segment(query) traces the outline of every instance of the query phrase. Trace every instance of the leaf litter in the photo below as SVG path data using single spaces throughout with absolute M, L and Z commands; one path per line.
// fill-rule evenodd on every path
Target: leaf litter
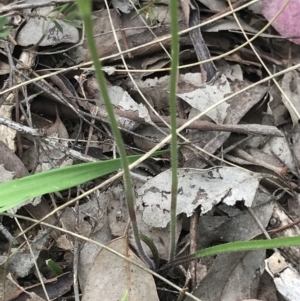
M 177 216 L 184 212 L 188 218 L 191 216 L 196 208 L 200 207 L 201 214 L 205 214 L 221 202 L 228 205 L 232 206 L 238 201 L 243 202 L 245 206 L 251 207 L 259 182 L 261 176 L 258 174 L 252 174 L 246 171 L 236 169 L 232 167 L 216 167 L 204 170 L 182 169 L 178 169 L 178 188 L 177 197 L 178 201 L 177 210 Z M 137 190 L 137 203 L 143 211 L 143 220 L 151 227 L 166 227 L 170 220 L 171 189 L 167 187 L 171 180 L 171 170 L 166 170 L 144 184 L 141 188 Z
M 188 254 L 190 245 L 195 245 L 199 249 L 231 241 L 248 240 L 262 236 L 266 228 L 272 237 L 299 235 L 297 223 L 299 216 L 299 136 L 298 71 L 294 70 L 277 79 L 288 100 L 272 82 L 260 84 L 227 100 L 200 118 L 198 123 L 181 132 L 183 136 L 179 149 L 177 228 L 176 238 L 178 256 Z M 12 1 L 25 24 L 21 27 L 16 15 L 9 16 L 12 24 L 16 24 L 11 34 L 18 44 L 18 51 L 1 45 L 4 64 L 1 71 L 4 91 L 8 86 L 5 82 L 9 73 L 16 78 L 14 85 L 42 73 L 41 69 L 73 67 L 74 71 L 44 79 L 6 95 L 5 102 L 1 107 L 0 182 L 64 165 L 111 158 L 116 153 L 100 91 L 92 70 L 82 72 L 73 65 L 91 60 L 86 42 L 81 43 L 82 30 L 65 22 L 53 21 L 52 11 L 55 6 L 38 8 L 40 1 L 28 1 L 25 9 Z M 40 287 L 41 280 L 54 281 L 53 286 L 46 286 L 50 298 L 62 297 L 66 292 L 70 297 L 70 269 L 78 278 L 83 300 L 94 300 L 97 295 L 103 300 L 121 300 L 127 291 L 129 300 L 178 300 L 182 296 L 169 285 L 157 280 L 148 272 L 113 254 L 93 241 L 106 245 L 141 265 L 129 220 L 122 179 L 81 199 L 77 207 L 69 206 L 56 215 L 50 215 L 52 210 L 102 182 L 102 178 L 78 187 L 37 198 L 35 204 L 30 199 L 23 208 L 15 208 L 18 214 L 34 217 L 39 220 L 47 216 L 46 222 L 62 229 L 51 231 L 37 225 L 29 231 L 29 239 L 19 237 L 13 244 L 12 254 L 2 238 L 0 248 L 5 260 L 9 254 L 7 270 L 31 298 L 47 299 Z M 94 28 L 99 56 L 105 63 L 110 94 L 129 155 L 149 150 L 169 133 L 169 75 L 156 70 L 169 66 L 170 56 L 162 48 L 170 49 L 169 39 L 165 39 L 158 43 L 153 35 L 166 38 L 169 34 L 170 20 L 168 3 L 152 1 L 140 4 L 138 13 L 125 1 L 114 0 L 110 12 L 122 50 L 127 48 L 126 67 L 121 63 L 106 8 L 100 2 L 94 3 Z M 188 287 L 193 296 L 185 299 L 218 300 L 277 300 L 276 291 L 286 300 L 297 300 L 299 283 L 299 248 L 292 247 L 274 252 L 255 251 L 219 255 L 196 264 L 197 274 L 191 266 L 184 265 L 163 276 L 182 287 Z M 266 74 L 250 47 L 246 46 L 211 63 L 187 68 L 178 75 L 178 123 L 187 121 L 219 101 L 265 78 Z M 148 160 L 132 171 L 135 186 L 137 222 L 141 233 L 151 239 L 156 246 L 161 264 L 169 260 L 170 212 L 171 181 L 169 156 Z M 279 71 L 300 63 L 297 27 L 298 1 L 291 1 L 268 30 L 252 42 L 269 69 Z M 239 26 L 232 16 L 225 16 L 187 34 L 180 37 L 180 66 L 218 56 L 244 43 Z M 179 25 L 180 30 L 209 19 L 220 12 L 226 13 L 227 1 L 182 1 Z M 237 13 L 244 30 L 251 35 L 258 33 L 283 5 L 282 1 L 264 0 Z M 5 294 L 2 286 L 0 292 L 4 300 L 19 300 L 23 294 L 17 286 L 11 288 L 7 277 Z M 58 262 L 66 273 L 55 282 L 56 276 L 42 264 L 50 258 Z M 6 241 L 19 234 L 9 217 L 3 216 L 1 224 L 13 234 L 5 236 Z M 25 131 L 25 126 L 42 129 L 47 139 L 37 140 Z M 18 58 L 27 65 L 18 64 L 19 75 L 10 59 L 20 50 L 21 54 Z M 126 69 L 140 71 L 132 73 L 135 85 L 127 75 Z M 18 123 L 22 130 L 18 133 L 8 121 Z M 143 243 L 147 256 L 153 259 L 153 252 Z M 38 275 L 33 267 L 36 261 L 43 277 Z M 0 10 L 3 14 L 9 10 L 5 2 Z M 28 227 L 31 223 L 19 219 L 22 227 Z M 21 103 L 21 110 L 14 109 L 16 101 Z M 223 126 L 223 130 L 212 129 L 214 124 Z M 247 1 L 238 1 L 233 5 L 242 5 Z M 193 222 L 195 216 L 199 219 L 193 229 Z M 35 48 L 33 52 L 27 51 L 27 46 Z M 262 290 L 269 291 L 269 295 L 262 295 Z M 76 240 L 71 233 L 81 237 Z M 243 124 L 243 132 L 237 130 Z

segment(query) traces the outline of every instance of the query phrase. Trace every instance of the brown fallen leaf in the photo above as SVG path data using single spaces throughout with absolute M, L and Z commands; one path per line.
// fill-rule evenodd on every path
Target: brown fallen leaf
M 91 301 L 95 300 L 95 296 L 103 301 L 109 300 L 121 300 L 127 290 L 128 293 L 128 300 L 133 301 L 142 301 L 144 300 L 159 301 L 154 280 L 151 274 L 109 251 L 105 249 L 101 249 L 96 258 L 88 276 L 81 301 Z M 111 241 L 107 246 L 111 248 L 141 265 L 143 265 L 143 263 L 128 246 L 127 237 L 124 236 Z

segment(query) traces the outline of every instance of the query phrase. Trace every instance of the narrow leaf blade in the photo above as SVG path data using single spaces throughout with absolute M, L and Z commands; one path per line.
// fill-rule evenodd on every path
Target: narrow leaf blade
M 80 164 L 55 169 L 47 171 L 6 182 L 0 184 L 0 212 L 3 212 L 16 206 L 27 200 L 44 194 L 58 191 L 72 187 L 108 174 L 121 168 L 121 160 L 118 159 Z M 141 155 L 128 156 L 129 163 L 133 163 L 141 157 Z M 155 153 L 155 155 L 159 155 L 167 151 L 160 151 Z

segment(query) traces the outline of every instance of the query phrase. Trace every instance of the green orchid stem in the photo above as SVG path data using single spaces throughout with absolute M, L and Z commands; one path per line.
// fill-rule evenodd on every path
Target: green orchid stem
M 172 136 L 171 141 L 171 151 L 172 173 L 171 195 L 170 218 L 170 260 L 173 260 L 175 258 L 176 248 L 176 243 L 177 217 L 176 213 L 177 209 L 177 197 L 178 177 L 177 173 L 178 165 L 177 133 L 176 132 L 177 127 L 176 120 L 176 102 L 177 80 L 178 71 L 179 53 L 178 21 L 178 0 L 170 0 L 171 26 L 172 39 L 171 37 L 172 54 L 171 73 L 170 80 L 170 96 L 169 101 L 170 105 L 171 125 L 171 132 Z
M 179 265 L 190 262 L 190 261 L 197 260 L 203 257 L 216 255 L 224 253 L 244 251 L 249 251 L 263 249 L 268 249 L 288 247 L 295 246 L 300 246 L 300 236 L 295 236 L 291 237 L 284 237 L 265 240 L 240 241 L 222 244 L 208 248 L 198 251 L 193 254 L 179 258 L 178 258 L 173 261 L 168 263 L 161 268 L 158 272 L 163 272 L 167 270 L 171 269 Z
M 124 173 L 125 187 L 127 204 L 130 218 L 132 225 L 133 233 L 137 247 L 138 253 L 142 260 L 152 268 L 155 266 L 150 259 L 146 255 L 142 247 L 139 235 L 134 206 L 134 195 L 131 180 L 128 160 L 126 152 L 118 126 L 116 118 L 114 112 L 113 107 L 110 101 L 108 90 L 106 84 L 104 73 L 103 74 L 101 63 L 99 59 L 95 42 L 93 32 L 92 20 L 91 15 L 91 0 L 77 0 L 78 6 L 81 12 L 85 26 L 86 31 L 86 35 L 91 56 L 93 62 L 95 67 L 95 71 L 101 91 L 104 101 L 109 118 L 112 132 L 114 136 L 118 149 L 121 160 Z

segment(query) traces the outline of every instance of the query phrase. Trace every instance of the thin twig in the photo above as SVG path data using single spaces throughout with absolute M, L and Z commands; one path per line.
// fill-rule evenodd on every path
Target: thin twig
M 283 176 L 287 173 L 288 169 L 288 167 L 287 166 L 281 167 L 275 166 L 266 162 L 266 161 L 260 159 L 255 157 L 243 150 L 239 148 L 235 148 L 233 152 L 234 154 L 240 158 L 248 161 L 255 165 L 261 166 L 271 170 L 278 174 L 278 175 Z

